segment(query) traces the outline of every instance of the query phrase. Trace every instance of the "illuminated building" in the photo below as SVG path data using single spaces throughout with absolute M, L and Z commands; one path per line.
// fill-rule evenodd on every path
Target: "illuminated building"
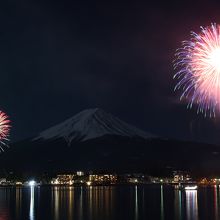
M 137 178 L 130 177 L 132 178 L 128 178 L 128 182 L 130 183 L 134 183 L 135 184 L 139 182 Z
M 215 184 L 219 185 L 220 183 L 220 178 L 213 178 L 215 179 L 211 179 L 210 183 L 211 181 L 211 184 Z
M 14 185 L 20 185 L 20 187 L 23 183 L 18 181 L 14 183 L 16 184 Z
M 63 174 L 61 175 L 57 175 L 57 178 L 53 178 L 51 182 L 51 184 L 56 185 L 73 185 L 74 181 L 74 175 L 70 174 Z
M 89 175 L 89 182 L 93 183 L 94 184 L 116 184 L 117 180 L 117 175 L 109 174 L 96 174 L 94 175 Z
M 7 183 L 7 182 L 6 178 L 1 178 L 0 180 L 0 184 L 3 185 L 6 183 Z
M 90 186 L 92 184 L 90 183 L 92 182 L 88 181 L 86 182 L 87 186 Z
M 126 179 L 127 181 L 125 182 L 135 184 L 139 183 L 143 184 L 144 183 L 149 182 L 149 176 L 146 175 L 141 173 L 136 173 L 132 174 L 128 174 L 126 175 Z
M 210 183 L 208 179 L 206 178 L 201 179 L 199 182 L 201 184 L 208 185 Z
M 182 183 L 191 181 L 191 177 L 190 176 L 187 172 L 181 171 L 174 171 L 173 174 L 173 182 L 175 183 L 179 183 L 183 182 Z
M 78 176 L 84 176 L 84 172 L 80 171 L 77 171 L 76 174 Z

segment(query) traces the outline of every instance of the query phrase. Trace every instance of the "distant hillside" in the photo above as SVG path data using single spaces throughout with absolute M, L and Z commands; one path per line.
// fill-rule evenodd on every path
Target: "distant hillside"
M 192 172 L 197 175 L 212 175 L 220 173 L 220 150 L 219 146 L 165 139 L 162 139 L 154 135 L 142 131 L 99 109 L 89 109 L 82 112 L 60 124 L 46 130 L 35 137 L 13 144 L 5 153 L 0 155 L 0 169 L 11 170 L 16 172 L 35 173 L 50 172 L 48 173 L 63 172 L 69 172 L 79 170 L 86 170 L 124 172 L 144 172 L 157 175 L 166 175 L 175 169 L 187 170 Z

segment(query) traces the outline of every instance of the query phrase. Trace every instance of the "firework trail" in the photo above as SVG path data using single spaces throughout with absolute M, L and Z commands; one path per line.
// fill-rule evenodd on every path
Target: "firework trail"
M 7 143 L 9 140 L 9 135 L 10 129 L 11 127 L 9 118 L 4 112 L 0 111 L 0 152 L 4 152 L 4 147 L 8 147 Z
M 174 90 L 182 90 L 180 101 L 184 98 L 188 101 L 188 107 L 192 108 L 193 104 L 197 104 L 197 113 L 202 113 L 206 116 L 212 117 L 216 115 L 216 110 L 220 111 L 220 26 L 214 23 L 207 27 L 201 27 L 201 32 L 198 34 L 194 32 L 191 32 L 191 39 L 187 41 L 182 41 L 182 47 L 177 50 L 175 56 L 174 65 L 174 69 L 177 71 L 173 78 L 178 81 L 176 85 Z

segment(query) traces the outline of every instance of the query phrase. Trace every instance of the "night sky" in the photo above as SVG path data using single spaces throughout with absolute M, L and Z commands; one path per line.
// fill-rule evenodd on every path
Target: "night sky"
M 179 47 L 181 41 L 187 39 L 191 30 L 198 32 L 201 25 L 206 26 L 213 22 L 220 23 L 220 5 L 214 2 L 194 4 L 180 1 L 162 3 L 158 1 L 154 3 L 108 1 L 69 1 L 65 0 L 53 1 L 46 0 L 42 1 L 33 0 L 19 1 L 12 0 L 0 2 L 0 71 L 1 75 L 0 100 L 0 108 L 9 114 L 13 126 L 11 134 L 11 141 L 20 140 L 31 136 L 74 115 L 80 111 L 89 108 L 99 107 L 129 123 L 146 131 L 151 132 L 160 136 L 216 143 L 220 144 L 220 115 L 214 119 L 209 119 L 196 114 L 196 108 L 188 111 L 185 103 L 179 101 L 179 94 L 173 92 L 175 83 L 172 79 L 174 73 L 172 65 L 175 49 Z

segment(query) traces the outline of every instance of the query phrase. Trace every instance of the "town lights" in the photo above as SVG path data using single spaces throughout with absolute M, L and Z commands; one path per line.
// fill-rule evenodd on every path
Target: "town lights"
M 32 180 L 28 182 L 28 185 L 31 187 L 35 186 L 36 184 L 37 183 L 33 180 Z
M 91 185 L 91 181 L 87 181 L 89 182 L 86 182 L 87 186 L 90 186 Z

